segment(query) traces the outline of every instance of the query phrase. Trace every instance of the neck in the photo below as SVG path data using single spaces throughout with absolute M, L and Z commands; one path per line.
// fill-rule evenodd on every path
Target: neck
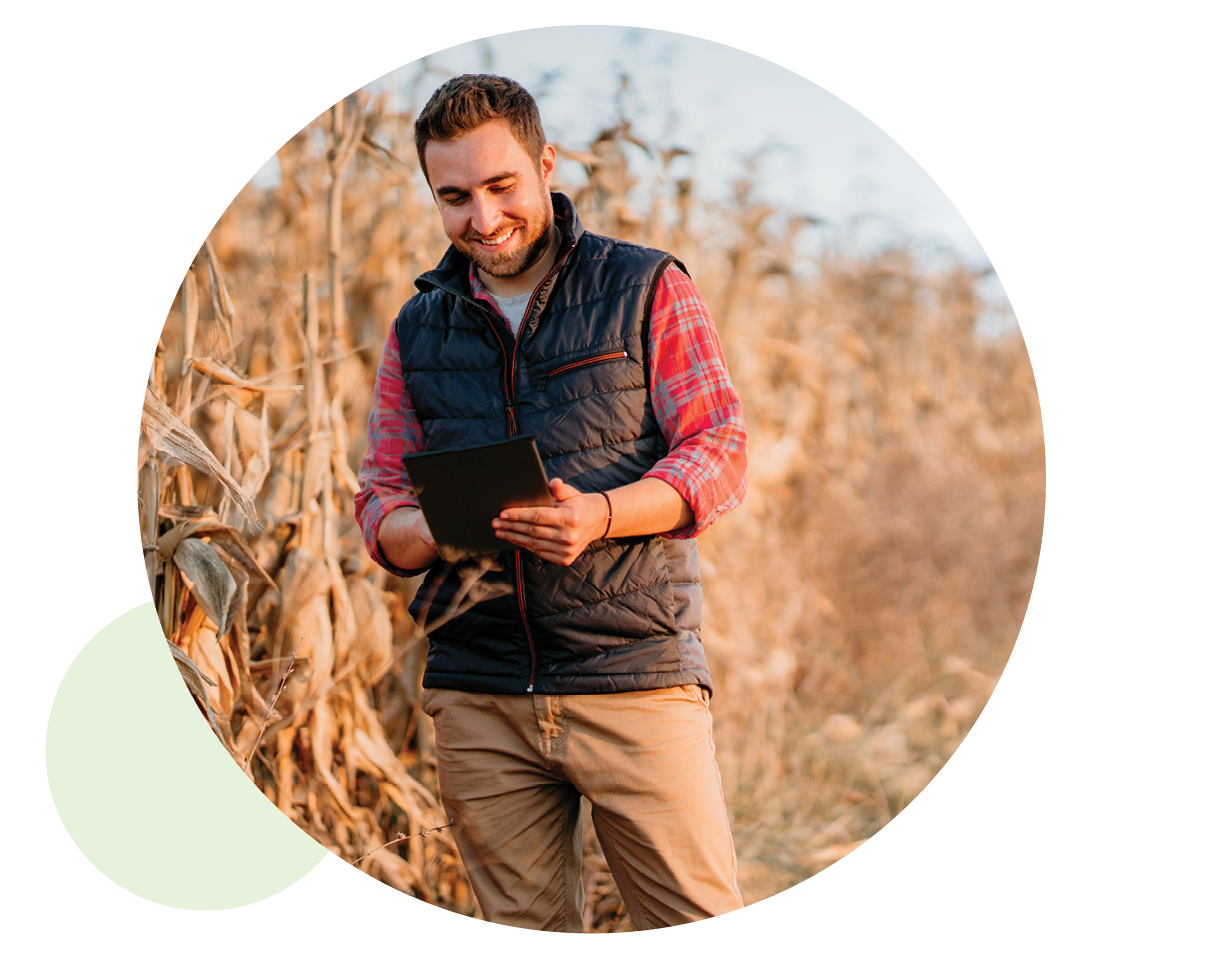
M 549 241 L 545 250 L 535 263 L 522 273 L 511 277 L 498 277 L 490 275 L 480 268 L 477 272 L 479 279 L 487 290 L 493 295 L 500 298 L 509 298 L 531 293 L 540 283 L 554 265 L 560 245 L 560 232 L 555 224 L 550 230 Z

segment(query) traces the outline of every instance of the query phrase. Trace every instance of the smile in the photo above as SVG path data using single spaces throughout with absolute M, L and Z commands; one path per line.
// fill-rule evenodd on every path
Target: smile
M 492 247 L 501 245 L 511 238 L 517 227 L 513 227 L 503 234 L 496 238 L 490 240 L 483 238 L 478 241 L 483 245 Z

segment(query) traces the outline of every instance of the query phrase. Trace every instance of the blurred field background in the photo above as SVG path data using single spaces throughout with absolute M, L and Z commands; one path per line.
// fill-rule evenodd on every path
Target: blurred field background
M 759 199 L 760 158 L 719 198 L 701 196 L 674 144 L 641 137 L 621 111 L 582 141 L 557 143 L 561 183 L 591 230 L 671 250 L 688 266 L 717 322 L 750 434 L 750 487 L 745 504 L 700 537 L 706 604 L 704 641 L 716 682 L 715 735 L 747 903 L 781 891 L 834 863 L 878 831 L 919 794 L 968 733 L 1001 673 L 1021 624 L 1038 560 L 1046 485 L 1040 413 L 1027 353 L 1015 326 L 992 338 L 979 331 L 981 270 L 953 259 L 938 265 L 902 243 L 859 254 L 805 241 L 820 228 L 815 219 Z M 139 454 L 140 519 L 150 587 L 182 675 L 231 757 L 281 810 L 331 851 L 399 890 L 466 915 L 476 911 L 438 800 L 430 723 L 417 706 L 426 644 L 405 610 L 416 582 L 397 580 L 367 560 L 352 505 L 380 346 L 416 275 L 436 265 L 447 244 L 409 142 L 416 101 L 386 91 L 351 95 L 297 134 L 278 152 L 279 181 L 245 187 L 208 236 L 168 313 L 150 375 Z M 623 931 L 631 926 L 588 826 L 586 923 L 593 931 Z

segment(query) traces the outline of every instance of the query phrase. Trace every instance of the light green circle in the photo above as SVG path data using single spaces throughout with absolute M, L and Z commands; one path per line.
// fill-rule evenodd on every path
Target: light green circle
M 214 736 L 186 688 L 171 655 L 152 604 L 148 603 L 123 615 L 100 631 L 81 651 L 64 676 L 51 709 L 46 738 L 47 775 L 56 808 L 73 841 L 97 868 L 124 888 L 150 901 L 181 908 L 208 910 L 234 907 L 265 899 L 299 880 L 323 858 L 327 851 L 291 822 L 256 788 Z

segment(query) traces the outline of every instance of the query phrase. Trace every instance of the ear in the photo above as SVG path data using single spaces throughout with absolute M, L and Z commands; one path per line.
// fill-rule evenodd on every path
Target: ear
M 548 188 L 551 184 L 556 160 L 556 153 L 552 145 L 547 143 L 543 148 L 539 167 L 544 185 Z

